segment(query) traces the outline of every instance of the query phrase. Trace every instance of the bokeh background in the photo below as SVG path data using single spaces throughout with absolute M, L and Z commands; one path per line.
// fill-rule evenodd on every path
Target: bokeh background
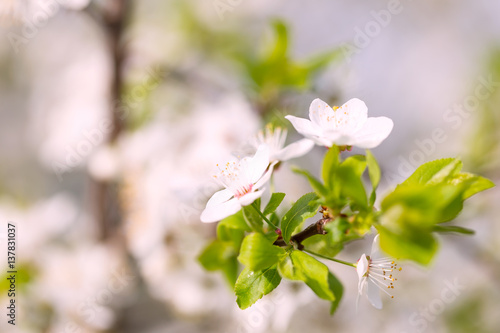
M 405 263 L 392 299 L 385 299 L 383 311 L 374 309 L 363 299 L 356 313 L 357 276 L 353 269 L 328 264 L 345 286 L 345 295 L 335 316 L 328 316 L 328 306 L 305 287 L 283 282 L 276 291 L 245 311 L 237 309 L 235 297 L 221 273 L 204 271 L 196 259 L 201 249 L 215 236 L 215 225 L 202 224 L 198 218 L 207 200 L 218 187 L 209 179 L 214 166 L 242 148 L 267 122 L 288 126 L 282 117 L 288 113 L 305 117 L 311 100 L 318 97 L 336 106 L 355 96 L 367 102 L 370 116 L 389 116 L 396 122 L 392 135 L 374 151 L 385 173 L 381 193 L 395 186 L 422 163 L 436 158 L 458 156 L 464 160 L 466 170 L 500 181 L 500 3 L 486 0 L 372 1 L 157 0 L 2 0 L 0 7 L 0 188 L 1 332 L 333 332 L 498 332 L 500 304 L 500 192 L 494 188 L 470 200 L 456 223 L 476 230 L 475 237 L 442 236 L 440 254 L 428 269 Z M 306 181 L 288 170 L 293 163 L 317 173 L 324 149 L 316 146 L 309 155 L 289 162 L 276 173 L 276 189 L 287 193 L 288 204 L 310 189 Z M 6 233 L 8 221 L 17 225 L 17 326 L 7 325 Z M 352 262 L 371 247 L 369 238 L 349 245 L 339 257 Z M 290 128 L 289 142 L 300 137 Z

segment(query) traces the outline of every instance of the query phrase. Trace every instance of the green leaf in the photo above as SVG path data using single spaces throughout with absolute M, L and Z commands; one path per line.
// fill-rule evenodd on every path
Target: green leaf
M 476 234 L 474 230 L 458 226 L 447 226 L 437 225 L 433 227 L 433 231 L 435 232 L 444 233 L 448 233 L 452 232 L 457 233 L 468 235 L 472 235 Z
M 303 196 L 297 200 L 291 208 L 284 216 L 281 223 L 282 236 L 285 242 L 289 243 L 292 232 L 302 223 L 308 218 L 313 217 L 317 212 L 320 205 L 317 201 L 318 197 L 315 193 L 308 193 Z
M 340 162 L 339 152 L 339 148 L 334 145 L 329 149 L 325 155 L 324 160 L 322 166 L 322 178 L 327 189 L 333 189 L 336 170 Z
M 263 221 L 262 217 L 258 214 L 253 206 L 249 205 L 247 206 L 243 206 L 242 209 L 244 219 L 247 224 L 250 228 L 251 230 L 255 231 L 262 232 L 263 225 Z
M 461 170 L 462 166 L 462 162 L 460 160 L 453 158 L 446 158 L 428 162 L 422 165 L 407 179 L 401 184 L 402 186 L 419 184 L 422 185 L 428 185 L 439 184 L 444 182 L 450 177 L 457 174 Z
M 457 175 L 450 179 L 449 183 L 453 185 L 457 185 L 465 183 L 467 184 L 467 188 L 462 195 L 464 200 L 482 191 L 486 190 L 495 186 L 495 184 L 490 180 L 483 177 L 479 176 L 469 173 L 464 172 Z
M 278 270 L 281 276 L 290 280 L 304 281 L 320 298 L 330 301 L 336 301 L 336 296 L 330 288 L 330 273 L 326 265 L 325 265 L 314 258 L 300 251 L 292 250 L 287 256 L 278 263 Z
M 309 173 L 308 171 L 297 168 L 292 168 L 292 171 L 296 173 L 304 175 L 308 180 L 312 188 L 319 196 L 323 197 L 327 197 L 328 195 L 328 191 L 326 187 L 316 178 Z
M 438 249 L 438 243 L 431 233 L 423 229 L 416 228 L 412 229 L 398 230 L 394 231 L 382 226 L 378 226 L 377 229 L 380 235 L 380 246 L 383 251 L 389 255 L 396 258 L 412 260 L 423 265 L 428 265 Z
M 276 265 L 275 265 L 264 270 L 256 271 L 251 271 L 248 267 L 243 270 L 237 280 L 235 286 L 235 293 L 237 297 L 236 302 L 241 309 L 245 309 L 251 306 L 258 300 L 272 291 L 280 284 L 281 278 L 277 270 Z
M 359 155 L 354 155 L 347 158 L 341 163 L 341 167 L 346 168 L 352 169 L 353 170 L 355 175 L 360 178 L 363 174 L 366 169 L 367 165 L 366 159 L 365 156 Z
M 219 240 L 215 240 L 207 246 L 202 252 L 198 258 L 199 261 L 205 269 L 209 271 L 213 271 L 218 270 L 226 264 L 227 260 L 233 256 L 235 256 L 234 248 L 230 242 L 224 242 Z
M 263 212 L 264 215 L 266 216 L 274 212 L 279 206 L 283 200 L 285 196 L 285 193 L 284 193 L 277 192 L 272 194 L 269 202 L 266 206 Z
M 245 233 L 243 230 L 229 227 L 227 224 L 220 224 L 220 222 L 217 226 L 217 238 L 222 241 L 227 242 L 231 242 L 232 244 L 235 249 L 239 249 Z
M 239 261 L 253 271 L 257 271 L 265 269 L 273 265 L 286 255 L 286 251 L 282 248 L 274 245 L 266 237 L 266 236 L 260 233 L 251 233 L 244 239 L 240 249 L 240 254 L 238 257 Z
M 233 244 L 230 242 L 224 242 L 220 240 L 215 240 L 206 247 L 199 256 L 198 260 L 205 269 L 209 271 L 222 271 L 231 286 L 234 286 L 238 271 L 238 263 L 236 258 L 237 254 Z
M 330 315 L 333 315 L 338 307 L 338 306 L 343 295 L 343 287 L 341 283 L 334 275 L 329 272 L 328 281 L 329 287 L 336 299 L 332 302 L 330 310 Z
M 381 171 L 376 159 L 370 150 L 366 150 L 366 160 L 368 168 L 369 176 L 370 180 L 372 184 L 372 192 L 370 196 L 370 206 L 373 206 L 374 203 L 376 198 L 376 190 L 380 182 L 381 176 Z
M 245 220 L 242 210 L 239 211 L 239 212 L 228 217 L 222 220 L 217 224 L 220 225 L 218 226 L 223 225 L 228 228 L 235 229 L 243 230 L 244 231 L 249 232 L 252 230 L 248 225 Z
M 347 166 L 341 165 L 337 171 L 338 181 L 339 187 L 340 185 L 342 195 L 349 198 L 362 207 L 367 207 L 368 202 L 364 185 L 361 178 L 354 169 Z

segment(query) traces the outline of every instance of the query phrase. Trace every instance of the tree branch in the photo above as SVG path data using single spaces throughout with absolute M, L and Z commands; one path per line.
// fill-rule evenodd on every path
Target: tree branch
M 294 235 L 290 238 L 290 242 L 297 244 L 299 250 L 302 250 L 303 248 L 302 242 L 306 239 L 315 235 L 324 235 L 328 232 L 324 229 L 324 225 L 332 220 L 331 218 L 322 218 L 315 223 L 309 226 L 302 231 Z M 280 238 L 274 242 L 274 245 L 281 246 L 285 246 L 289 245 L 282 239 L 284 238 Z

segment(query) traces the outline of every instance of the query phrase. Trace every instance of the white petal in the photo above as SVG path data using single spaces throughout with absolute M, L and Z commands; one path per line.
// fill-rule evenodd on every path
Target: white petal
M 243 206 L 247 206 L 251 204 L 257 199 L 262 196 L 262 195 L 264 191 L 263 190 L 259 190 L 259 191 L 250 192 L 246 194 L 239 198 L 238 199 L 240 205 Z
M 220 204 L 211 206 L 209 207 L 207 206 L 200 216 L 201 221 L 205 223 L 216 222 L 221 220 L 236 213 L 241 209 L 241 205 L 237 199 L 235 198 Z
M 269 164 L 269 147 L 265 144 L 263 144 L 258 147 L 257 151 L 253 157 L 248 159 L 248 163 L 247 166 L 251 183 L 255 183 L 260 179 L 267 168 Z
M 314 141 L 307 139 L 303 139 L 289 145 L 278 152 L 275 157 L 277 161 L 286 161 L 290 159 L 302 156 L 309 152 L 314 146 Z
M 352 144 L 360 148 L 371 149 L 379 145 L 382 141 L 388 137 L 392 130 L 394 125 L 392 120 L 386 117 L 372 117 L 368 118 L 361 129 L 355 133 L 356 141 Z
M 377 234 L 374 238 L 373 240 L 372 247 L 370 255 L 370 257 L 372 260 L 380 257 L 380 247 L 379 234 Z
M 309 117 L 313 124 L 317 125 L 317 126 L 321 128 L 324 123 L 324 119 L 329 115 L 333 114 L 333 109 L 325 102 L 318 98 L 315 98 L 310 105 L 309 112 Z
M 370 302 L 374 307 L 378 309 L 382 309 L 382 302 L 380 294 L 380 290 L 378 286 L 375 283 L 375 282 L 370 279 L 368 279 L 367 293 L 367 297 Z
M 358 276 L 359 280 L 361 280 L 363 276 L 365 276 L 368 270 L 369 266 L 369 264 L 367 258 L 365 254 L 362 254 L 360 258 L 357 263 L 356 269 Z
M 308 138 L 313 139 L 316 137 L 320 137 L 322 135 L 322 131 L 320 127 L 309 120 L 302 118 L 297 117 L 288 115 L 284 117 L 289 120 L 297 131 L 298 132 Z
M 353 98 L 348 101 L 335 111 L 335 115 L 337 122 L 340 122 L 343 132 L 356 132 L 363 126 L 367 119 L 367 107 L 365 103 L 357 98 Z
M 217 192 L 209 199 L 207 203 L 207 207 L 221 204 L 224 202 L 228 201 L 233 195 L 231 191 L 227 189 L 224 189 Z
M 259 189 L 268 182 L 272 174 L 274 167 L 277 163 L 277 161 L 274 161 L 269 167 L 268 171 L 255 183 L 253 187 L 255 190 Z
M 352 143 L 356 141 L 356 139 L 353 135 L 344 133 L 337 131 L 329 131 L 325 132 L 324 137 L 325 139 L 332 143 L 330 146 L 333 144 L 340 146 L 348 145 L 352 145 Z

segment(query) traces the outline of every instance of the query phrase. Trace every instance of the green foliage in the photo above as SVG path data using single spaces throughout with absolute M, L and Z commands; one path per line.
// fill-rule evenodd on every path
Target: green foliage
M 341 291 L 340 294 L 338 286 L 335 282 L 330 287 L 331 274 L 328 269 L 328 267 L 314 258 L 300 251 L 291 250 L 288 254 L 278 265 L 278 270 L 281 276 L 287 279 L 305 282 L 316 294 L 320 298 L 330 301 L 338 301 L 341 297 Z
M 432 259 L 438 248 L 438 244 L 432 233 L 437 232 L 451 231 L 463 233 L 469 233 L 466 229 L 451 226 L 441 227 L 435 225 L 454 219 L 462 210 L 464 200 L 477 193 L 495 186 L 492 182 L 482 177 L 468 173 L 461 172 L 463 162 L 453 158 L 449 158 L 429 162 L 419 167 L 414 173 L 383 200 L 382 207 L 381 225 L 377 227 L 380 233 L 380 243 L 383 250 L 391 256 L 413 260 L 424 265 L 428 264 Z
M 301 197 L 291 208 L 284 216 L 281 222 L 282 235 L 285 242 L 289 242 L 291 236 L 293 231 L 305 221 L 306 219 L 316 215 L 319 207 L 319 203 L 317 202 L 318 196 L 314 193 L 308 193 Z
M 366 159 L 369 175 L 370 180 L 372 185 L 372 190 L 369 201 L 369 204 L 372 208 L 374 204 L 376 199 L 376 190 L 380 182 L 381 176 L 381 171 L 377 161 L 376 160 L 374 156 L 371 152 L 370 150 L 366 150 Z
M 263 214 L 267 216 L 268 215 L 276 211 L 276 210 L 279 206 L 283 200 L 285 196 L 285 193 L 281 193 L 277 192 L 272 194 L 269 202 L 266 206 L 263 212 Z
M 285 193 L 273 193 L 268 204 L 260 214 L 260 199 L 250 206 L 243 207 L 242 211 L 221 221 L 217 228 L 217 239 L 207 246 L 198 259 L 207 270 L 221 270 L 234 286 L 238 306 L 244 310 L 276 288 L 283 278 L 304 283 L 314 291 L 318 297 L 331 302 L 331 314 L 335 312 L 343 293 L 343 287 L 339 280 L 329 271 L 328 267 L 307 253 L 349 265 L 354 265 L 334 258 L 348 242 L 361 238 L 374 227 L 379 231 L 381 249 L 392 257 L 412 260 L 423 265 L 429 264 L 439 249 L 436 233 L 474 234 L 472 230 L 446 223 L 456 218 L 463 208 L 464 200 L 495 185 L 490 180 L 470 173 L 462 172 L 462 162 L 455 158 L 441 159 L 424 164 L 383 199 L 379 212 L 374 206 L 376 191 L 381 179 L 380 167 L 371 151 L 366 151 L 366 156 L 354 155 L 342 160 L 339 153 L 340 149 L 334 146 L 327 151 L 321 167 L 321 181 L 304 170 L 294 170 L 306 177 L 314 191 L 299 198 L 281 218 L 275 212 L 285 197 Z M 303 227 L 305 220 L 316 215 L 321 205 L 322 217 L 311 226 Z M 263 217 L 281 228 L 281 232 L 264 228 Z M 239 262 L 245 266 L 238 278 Z M 370 180 L 370 184 L 365 184 L 363 176 Z M 277 58 L 283 54 L 275 50 Z
M 241 273 L 236 282 L 235 287 L 236 300 L 238 305 L 241 309 L 245 309 L 251 306 L 258 300 L 272 291 L 280 284 L 281 278 L 275 265 L 259 271 L 253 271 L 246 267 Z
M 257 271 L 265 269 L 277 263 L 281 258 L 285 256 L 286 252 L 282 247 L 274 246 L 270 240 L 260 233 L 252 233 L 243 240 L 238 258 L 241 263 L 253 271 Z

